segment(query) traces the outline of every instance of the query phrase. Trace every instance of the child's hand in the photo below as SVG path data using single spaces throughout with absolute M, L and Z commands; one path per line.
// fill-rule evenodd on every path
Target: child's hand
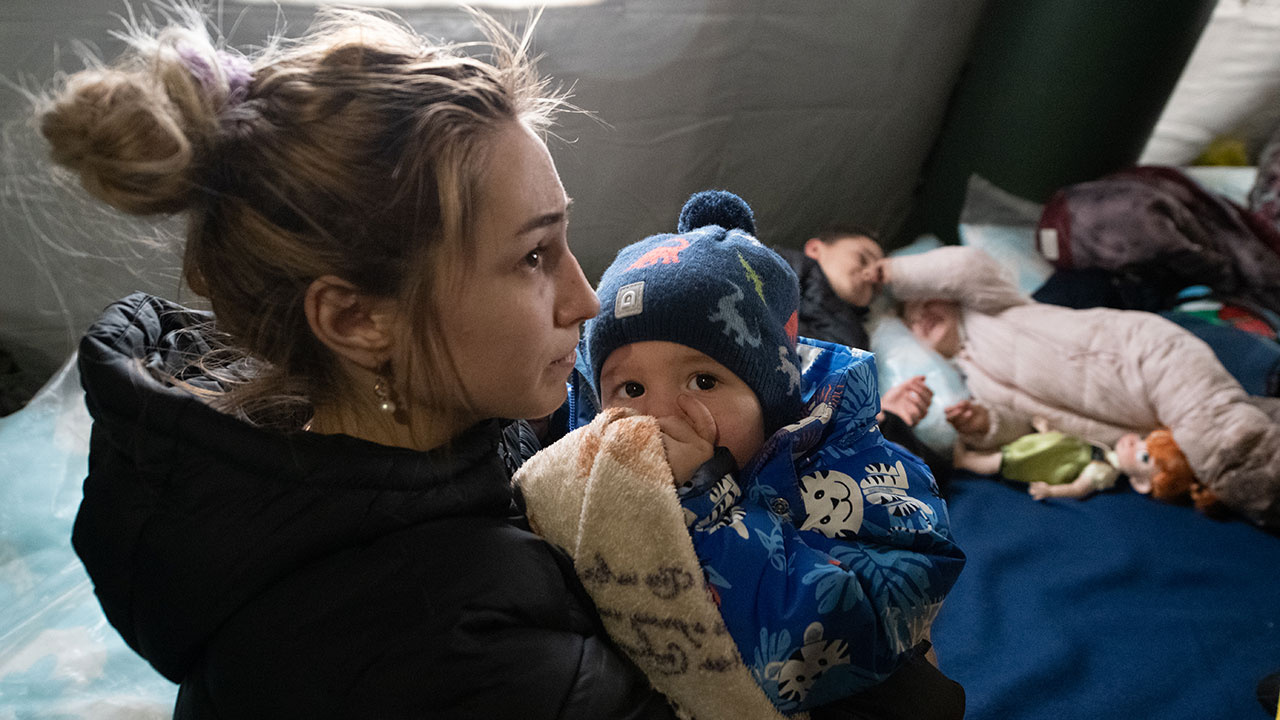
M 676 487 L 680 486 L 690 481 L 698 468 L 712 458 L 717 432 L 715 420 L 706 406 L 690 395 L 680 394 L 676 401 L 681 411 L 680 415 L 664 416 L 657 419 L 663 435 L 662 439 Z
M 891 258 L 881 258 L 868 268 L 869 280 L 878 286 L 889 285 L 892 281 L 890 270 Z
M 914 426 L 926 415 L 933 396 L 932 392 L 928 387 L 922 374 L 911 378 L 889 389 L 884 395 L 881 401 L 882 411 L 890 412 L 898 416 L 910 427 Z
M 959 433 L 967 435 L 985 435 L 990 429 L 990 418 L 988 410 L 981 405 L 970 400 L 963 400 L 945 409 L 945 418 Z

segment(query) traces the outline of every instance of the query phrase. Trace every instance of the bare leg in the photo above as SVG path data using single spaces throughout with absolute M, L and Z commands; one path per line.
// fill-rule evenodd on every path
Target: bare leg
M 994 475 L 999 473 L 1002 461 L 1002 454 L 998 451 L 978 451 L 969 449 L 957 441 L 953 450 L 953 463 L 955 467 L 971 471 L 979 474 Z
M 1030 483 L 1028 491 L 1035 500 L 1041 500 L 1050 497 L 1059 498 L 1063 497 L 1074 498 L 1083 498 L 1094 492 L 1093 481 L 1086 477 L 1080 477 L 1070 483 L 1053 485 L 1039 481 Z

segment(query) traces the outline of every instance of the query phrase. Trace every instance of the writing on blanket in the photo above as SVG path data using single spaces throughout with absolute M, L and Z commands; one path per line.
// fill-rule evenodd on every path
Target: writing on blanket
M 665 566 L 645 576 L 643 582 L 652 594 L 662 599 L 672 599 L 695 586 L 694 578 L 687 570 L 674 566 Z M 637 585 L 639 581 L 638 575 L 634 573 L 626 573 L 616 574 L 598 552 L 592 564 L 579 572 L 584 583 L 628 585 Z
M 694 586 L 694 579 L 688 572 L 676 567 L 665 567 L 654 573 L 647 575 L 644 583 L 655 596 L 665 599 L 674 598 L 684 591 L 690 589 Z
M 722 622 L 709 629 L 701 622 L 690 623 L 681 619 L 644 613 L 633 613 L 628 617 L 623 611 L 598 605 L 601 617 L 613 627 L 613 641 L 639 664 L 669 675 L 686 674 L 691 668 L 690 659 L 691 649 L 674 640 L 668 640 L 663 647 L 661 641 L 655 642 L 653 636 L 654 632 L 668 634 L 673 631 L 684 638 L 695 649 L 701 649 L 705 638 L 709 635 L 722 636 L 728 633 Z M 737 664 L 735 657 L 695 657 L 693 666 L 704 671 L 726 672 Z M 618 630 L 622 624 L 630 628 L 632 634 L 631 638 L 618 637 Z
M 596 553 L 593 562 L 590 566 L 579 569 L 579 574 L 584 583 L 602 584 L 633 585 L 638 584 L 638 576 L 633 573 L 623 573 L 619 575 L 614 573 L 601 554 Z
M 671 601 L 691 590 L 701 591 L 700 584 L 690 572 L 677 566 L 663 566 L 641 578 L 639 573 L 613 570 L 601 554 L 595 553 L 591 563 L 579 570 L 580 577 L 589 588 L 615 643 L 641 665 L 667 675 L 682 675 L 693 669 L 724 673 L 739 664 L 735 656 L 703 655 L 707 639 L 727 637 L 728 631 L 718 614 L 713 623 L 688 619 L 689 605 L 672 606 L 673 611 L 680 611 L 680 616 L 664 614 L 650 602 L 629 594 L 630 599 L 646 605 L 646 609 L 623 609 L 613 602 L 619 590 L 626 593 L 645 588 L 652 597 L 662 601 Z

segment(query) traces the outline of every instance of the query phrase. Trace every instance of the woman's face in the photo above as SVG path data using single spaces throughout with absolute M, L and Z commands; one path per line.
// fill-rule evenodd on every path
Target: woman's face
M 599 304 L 567 242 L 567 198 L 546 145 L 521 123 L 512 123 L 496 135 L 487 158 L 487 169 L 482 178 L 472 242 L 464 251 L 472 254 L 470 270 L 456 283 L 444 283 L 459 290 L 439 299 L 441 334 L 475 418 L 536 418 L 553 412 L 566 398 L 566 381 L 573 366 L 580 324 L 597 313 Z

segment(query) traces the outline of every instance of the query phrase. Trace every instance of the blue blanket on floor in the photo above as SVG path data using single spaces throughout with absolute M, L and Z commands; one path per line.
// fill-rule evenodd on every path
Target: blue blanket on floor
M 1280 538 L 1240 522 L 1215 522 L 1187 508 L 1166 505 L 1123 490 L 1083 500 L 1032 501 L 1022 487 L 960 473 L 949 485 L 952 527 L 969 560 L 934 626 L 933 638 L 942 669 L 966 687 L 970 720 L 1145 718 L 1200 720 L 1204 718 L 1271 718 L 1253 698 L 1257 679 L 1280 668 Z M 176 688 L 130 651 L 102 616 L 90 583 L 67 541 L 85 470 L 89 421 L 71 361 L 25 410 L 0 420 L 0 717 L 112 720 L 157 720 L 170 716 Z
M 966 687 L 969 720 L 1140 718 L 1200 720 L 1207 718 L 1271 718 L 1254 696 L 1261 677 L 1280 668 L 1280 538 L 1240 521 L 1217 522 L 1184 507 L 1166 505 L 1124 489 L 1082 500 L 1033 501 L 1022 486 L 958 472 L 949 487 L 952 528 L 969 561 L 935 623 L 933 637 L 941 669 Z

